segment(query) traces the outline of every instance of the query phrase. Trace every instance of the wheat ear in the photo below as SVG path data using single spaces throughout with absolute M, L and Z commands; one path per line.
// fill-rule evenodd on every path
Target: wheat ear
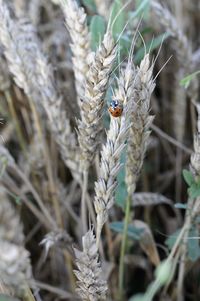
M 84 95 L 85 80 L 89 67 L 87 62 L 90 51 L 90 39 L 87 24 L 87 19 L 86 21 L 87 16 L 85 13 L 83 8 L 78 6 L 77 2 L 73 0 L 61 0 L 61 6 L 63 10 L 65 17 L 66 25 L 69 31 L 72 41 L 71 48 L 73 55 L 73 67 L 75 78 L 75 82 L 79 105 L 80 105 L 80 99 L 82 99 Z
M 155 0 L 151 1 L 152 10 L 159 19 L 162 25 L 164 26 L 166 30 L 170 32 L 173 38 L 172 45 L 176 53 L 176 56 L 179 64 L 177 73 L 175 75 L 176 80 L 175 87 L 173 106 L 173 120 L 174 124 L 173 128 L 177 140 L 181 142 L 183 141 L 185 132 L 185 127 L 187 103 L 186 104 L 187 93 L 194 104 L 197 98 L 198 92 L 198 84 L 196 80 L 192 81 L 191 85 L 188 88 L 186 94 L 184 88 L 180 86 L 180 80 L 187 74 L 191 73 L 193 69 L 193 65 L 191 43 L 186 36 L 179 25 L 176 19 L 167 8 L 161 5 Z M 177 153 L 176 168 L 177 171 L 182 168 L 182 152 L 177 149 Z M 181 179 L 179 175 L 176 179 L 176 198 L 179 200 L 181 192 Z M 195 123 L 194 118 L 195 114 L 193 106 L 191 107 L 192 123 L 193 131 L 195 134 Z
M 147 146 L 149 136 L 150 132 L 150 126 L 153 120 L 153 116 L 149 116 L 150 104 L 150 98 L 155 86 L 153 78 L 153 65 L 150 64 L 149 54 L 146 54 L 139 67 L 137 68 L 136 73 L 134 85 L 134 109 L 131 115 L 131 125 L 130 129 L 127 149 L 126 170 L 126 181 L 128 193 L 130 197 L 135 190 L 137 180 L 139 176 L 143 163 Z
M 80 182 L 79 162 L 80 160 L 78 151 L 76 138 L 71 129 L 70 123 L 63 108 L 62 99 L 57 93 L 54 82 L 53 73 L 49 64 L 46 58 L 43 54 L 33 26 L 26 20 L 15 21 L 11 19 L 8 9 L 4 2 L 0 0 L 0 40 L 5 48 L 5 54 L 9 64 L 9 68 L 14 77 L 16 84 L 25 91 L 25 92 L 30 98 L 34 100 L 39 107 L 42 105 L 48 117 L 51 130 L 60 148 L 63 160 L 70 169 L 75 178 Z
M 26 292 L 27 288 L 27 280 L 31 280 L 31 269 L 29 256 L 29 252 L 25 250 L 22 246 L 18 246 L 14 244 L 7 241 L 0 240 L 0 278 L 4 284 L 13 289 L 16 295 L 20 296 L 24 296 Z
M 88 169 L 94 158 L 99 144 L 101 140 L 102 123 L 102 119 L 104 100 L 106 92 L 110 74 L 112 69 L 112 66 L 116 56 L 116 46 L 112 37 L 111 33 L 107 31 L 104 36 L 103 40 L 96 52 L 94 56 L 92 61 L 91 66 L 86 77 L 85 88 L 85 93 L 80 108 L 81 118 L 78 122 L 78 138 L 80 146 L 81 152 L 81 164 L 83 171 L 83 183 L 81 205 L 81 210 L 82 222 L 85 232 L 87 228 L 86 208 L 85 201 L 87 190 L 88 173 Z
M 133 90 L 132 92 L 133 87 L 134 71 L 131 64 L 127 64 L 126 69 L 121 71 L 120 76 L 118 80 L 118 88 L 113 95 L 113 99 L 117 99 L 124 107 L 124 110 L 122 116 L 117 118 L 111 116 L 110 127 L 107 133 L 107 139 L 106 143 L 103 147 L 101 153 L 100 171 L 100 175 L 98 180 L 95 184 L 95 200 L 94 204 L 97 215 L 97 244 L 99 241 L 102 227 L 106 221 L 108 216 L 108 211 L 113 204 L 114 194 L 115 189 L 117 185 L 117 175 L 119 171 L 121 166 L 120 159 L 122 153 L 125 147 L 128 134 L 129 126 L 130 105 L 132 100 Z
M 107 289 L 106 281 L 103 280 L 101 276 L 102 272 L 100 264 L 98 260 L 99 255 L 98 254 L 98 250 L 96 245 L 96 241 L 92 229 L 84 235 L 82 239 L 83 251 L 79 251 L 78 249 L 74 249 L 76 260 L 76 264 L 79 269 L 74 271 L 74 272 L 78 280 L 77 284 L 78 286 L 77 291 L 80 296 L 84 301 L 88 300 L 89 301 L 96 301 L 104 299 L 105 300 Z
M 23 296 L 27 293 L 28 289 L 27 282 L 32 279 L 32 274 L 30 260 L 28 251 L 24 249 L 23 245 L 24 241 L 23 229 L 16 211 L 14 210 L 1 187 L 0 188 L 0 284 L 2 283 L 10 290 L 14 292 L 15 296 Z
M 20 219 L 16 211 L 7 198 L 1 186 L 0 187 L 0 239 L 2 240 L 6 240 L 15 244 L 22 245 L 24 240 L 23 228 L 21 222 L 20 224 Z
M 109 78 L 116 55 L 116 46 L 111 34 L 108 30 L 104 36 L 103 40 L 96 52 L 87 75 L 86 77 L 85 90 L 85 94 L 81 106 L 81 120 L 78 121 L 78 137 L 80 145 L 81 151 L 81 158 L 84 171 L 87 170 L 90 164 L 93 160 L 96 153 L 97 148 L 100 142 L 100 133 L 102 130 L 102 119 L 104 100 Z
M 155 0 L 151 1 L 152 12 L 157 16 L 161 23 L 165 28 L 166 30 L 170 32 L 173 38 L 173 42 L 172 44 L 174 49 L 176 53 L 177 59 L 179 63 L 179 71 L 176 76 L 177 84 L 175 91 L 176 92 L 175 99 L 174 111 L 175 133 L 178 139 L 182 140 L 183 138 L 184 130 L 183 132 L 184 127 L 186 111 L 186 104 L 182 103 L 186 101 L 184 91 L 179 84 L 180 80 L 184 77 L 184 74 L 189 74 L 193 72 L 194 64 L 192 52 L 191 43 L 178 24 L 176 19 L 170 12 L 167 8 L 163 6 Z M 191 84 L 187 89 L 187 93 L 194 104 L 196 101 L 198 94 L 198 82 L 194 79 Z M 195 124 L 193 124 L 193 131 L 195 134 Z M 178 122 L 175 120 L 178 119 Z
M 164 26 L 166 30 L 168 30 L 174 39 L 173 42 L 174 48 L 177 53 L 177 58 L 181 64 L 181 65 L 188 64 L 189 61 L 190 63 L 192 58 L 191 53 L 191 47 L 189 42 L 187 38 L 180 28 L 178 24 L 176 19 L 166 7 L 162 6 L 159 2 L 155 0 L 151 0 L 150 2 L 152 9 L 152 11 L 156 16 L 163 26 Z
M 131 125 L 130 125 L 128 142 L 126 158 L 126 180 L 128 195 L 126 202 L 124 226 L 123 231 L 122 239 L 120 256 L 119 273 L 119 294 L 121 299 L 125 298 L 124 297 L 124 259 L 126 250 L 126 246 L 128 227 L 130 216 L 131 198 L 136 186 L 136 182 L 138 178 L 142 166 L 147 145 L 148 138 L 150 133 L 149 128 L 153 118 L 152 116 L 149 116 L 150 98 L 152 92 L 155 86 L 152 78 L 152 74 L 153 66 L 150 66 L 149 54 L 147 54 L 141 62 L 140 66 L 135 72 L 135 77 L 132 89 L 132 95 L 133 101 L 132 106 L 133 108 L 130 113 L 130 119 Z

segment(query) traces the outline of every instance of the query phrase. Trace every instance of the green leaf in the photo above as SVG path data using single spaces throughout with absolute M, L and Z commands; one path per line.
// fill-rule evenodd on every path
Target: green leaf
M 187 204 L 179 203 L 175 203 L 174 207 L 180 209 L 182 209 L 186 210 L 187 208 Z
M 189 195 L 191 198 L 195 198 L 199 196 L 200 196 L 200 187 L 195 183 L 193 184 L 192 185 L 192 186 L 188 189 Z
M 146 2 L 141 0 L 136 0 L 136 10 L 141 7 L 139 6 L 142 5 L 142 9 L 141 10 L 143 17 L 144 20 L 148 20 L 149 16 L 150 6 L 149 0 L 147 3 L 143 4 L 143 2 Z M 139 14 L 140 16 L 140 13 Z
M 125 205 L 128 194 L 127 192 L 127 188 L 125 183 L 120 183 L 117 188 L 115 194 L 115 200 L 116 204 L 124 210 L 125 209 Z
M 122 32 L 124 28 L 126 21 L 126 13 L 124 7 L 122 10 L 123 4 L 122 0 L 114 0 L 114 2 L 111 7 L 111 24 L 113 24 L 112 28 L 112 32 L 115 39 L 117 39 Z
M 180 85 L 185 87 L 187 89 L 189 86 L 191 81 L 199 74 L 200 74 L 200 70 L 197 71 L 193 73 L 188 75 L 180 81 Z
M 0 301 L 20 301 L 20 300 L 6 295 L 2 294 L 0 294 Z
M 189 185 L 187 186 L 191 186 L 194 182 L 194 179 L 192 173 L 188 170 L 184 169 L 182 172 L 185 182 Z
M 95 0 L 83 0 L 83 4 L 90 10 L 94 13 L 98 12 L 97 11 L 96 5 L 94 1 Z
M 144 229 L 145 228 L 139 228 L 135 227 L 132 225 L 128 225 L 128 231 L 127 233 L 128 237 L 135 240 L 139 240 L 142 233 L 143 233 Z M 109 225 L 111 229 L 118 233 L 123 233 L 124 226 L 124 222 L 111 222 L 113 223 L 109 223 L 111 224 Z
M 15 197 L 15 202 L 17 205 L 21 205 L 22 203 L 22 201 L 20 197 L 18 196 Z
M 104 34 L 106 29 L 106 26 L 104 18 L 100 16 L 96 15 L 91 18 L 90 28 L 91 36 L 91 46 L 94 51 L 96 50 L 102 40 Z
M 197 228 L 196 227 L 192 227 L 190 230 L 189 235 L 187 242 L 188 250 L 188 256 L 190 260 L 194 262 L 195 261 L 200 257 L 200 253 L 199 238 L 199 232 Z
M 135 11 L 130 13 L 129 16 L 131 20 L 135 19 L 137 17 L 142 15 L 149 5 L 149 1 L 151 0 L 142 0 L 140 4 Z
M 145 50 L 148 54 L 148 52 L 152 52 L 155 49 L 160 46 L 163 41 L 167 39 L 170 35 L 170 33 L 163 33 L 151 41 L 147 42 L 146 47 L 143 47 L 138 50 L 135 55 L 134 60 L 136 64 L 140 63 L 140 62 L 143 58 L 145 54 Z
M 136 295 L 130 298 L 129 301 L 147 301 L 147 300 L 145 296 L 146 295 L 140 294 L 136 294 Z
M 177 238 L 179 234 L 181 229 L 179 229 L 176 231 L 165 240 L 165 244 L 168 246 L 169 250 L 171 250 L 176 241 Z
M 189 232 L 188 239 L 187 237 L 187 242 L 188 256 L 190 260 L 195 261 L 200 257 L 200 253 L 199 238 L 199 233 L 197 228 L 196 227 L 192 227 Z M 165 242 L 165 243 L 168 247 L 171 250 L 180 232 L 180 229 L 179 229 L 169 237 Z

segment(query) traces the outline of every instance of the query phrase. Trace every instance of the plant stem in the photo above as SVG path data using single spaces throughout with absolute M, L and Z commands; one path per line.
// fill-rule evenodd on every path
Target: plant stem
M 124 260 L 125 256 L 127 239 L 128 226 L 130 215 L 130 211 L 131 197 L 129 194 L 127 198 L 126 205 L 125 216 L 123 233 L 121 247 L 120 257 L 119 272 L 119 300 L 123 300 L 124 290 L 123 292 L 124 284 Z
M 86 203 L 87 192 L 88 180 L 88 170 L 84 170 L 83 175 L 83 184 L 82 189 L 81 206 L 81 216 L 83 231 L 83 233 L 86 233 L 87 231 L 87 220 Z
M 181 249 L 181 253 L 180 260 L 178 275 L 177 288 L 177 300 L 179 301 L 183 300 L 184 281 L 185 272 L 185 268 L 187 249 L 188 246 L 187 245 L 188 237 L 190 229 L 192 219 L 191 216 L 192 208 L 193 204 L 193 200 L 189 199 L 185 217 L 185 220 L 184 224 L 186 225 L 186 230 L 183 236 L 183 241 Z
M 57 194 L 55 185 L 54 181 L 53 170 L 51 163 L 51 161 L 48 147 L 44 137 L 41 121 L 37 111 L 34 103 L 31 98 L 29 98 L 30 102 L 31 109 L 32 111 L 36 129 L 38 134 L 38 138 L 39 138 L 42 145 L 42 149 L 44 157 L 46 164 L 46 170 L 48 177 L 50 185 L 50 190 L 52 202 L 55 212 L 56 219 L 57 225 L 61 227 L 62 229 L 62 220 L 61 213 L 60 209 L 59 204 L 56 197 Z
M 27 153 L 26 144 L 23 135 L 19 122 L 19 117 L 18 119 L 17 114 L 14 106 L 12 97 L 8 89 L 4 92 L 5 94 L 6 101 L 7 101 L 11 116 L 13 119 L 15 126 L 17 137 L 18 135 L 19 144 L 22 150 L 27 157 Z

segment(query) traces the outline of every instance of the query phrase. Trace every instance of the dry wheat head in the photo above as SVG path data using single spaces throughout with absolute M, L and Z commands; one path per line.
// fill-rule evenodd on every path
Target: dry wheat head
M 102 278 L 102 272 L 98 257 L 99 257 L 95 238 L 92 229 L 84 235 L 82 239 L 83 251 L 79 251 L 78 249 L 74 249 L 76 259 L 76 263 L 78 270 L 75 270 L 74 272 L 78 280 L 77 283 L 78 286 L 77 291 L 83 301 L 92 301 L 105 300 L 106 296 L 107 288 L 106 280 L 105 282 Z
M 87 16 L 85 13 L 83 8 L 78 6 L 77 2 L 73 0 L 61 0 L 61 6 L 63 10 L 65 17 L 66 25 L 69 31 L 72 41 L 71 45 L 71 49 L 73 54 L 73 66 L 75 78 L 75 82 L 78 100 L 80 106 L 80 99 L 82 99 L 84 95 L 84 91 L 86 75 L 89 69 L 88 62 L 88 56 L 90 52 L 90 39 L 87 24 L 87 19 L 86 21 Z
M 81 106 L 81 120 L 78 121 L 78 137 L 80 145 L 81 151 L 81 158 L 83 166 L 83 169 L 87 169 L 93 160 L 100 142 L 100 134 L 102 130 L 102 119 L 104 100 L 110 75 L 115 58 L 117 49 L 111 34 L 108 30 L 104 36 L 103 40 L 96 52 L 87 75 L 86 79 L 85 94 Z
M 131 195 L 135 190 L 137 180 L 140 173 L 141 169 L 143 163 L 149 137 L 150 131 L 149 129 L 154 117 L 149 115 L 150 105 L 150 98 L 155 86 L 152 73 L 153 71 L 153 65 L 150 64 L 149 54 L 146 54 L 140 65 L 137 69 L 134 84 L 134 110 L 132 110 L 131 119 L 131 125 L 130 129 L 127 149 L 126 170 L 126 181 L 128 192 Z
M 132 103 L 133 91 L 134 71 L 132 67 L 132 64 L 128 63 L 125 70 L 121 70 L 120 76 L 118 80 L 118 86 L 113 96 L 113 99 L 117 99 L 124 108 L 122 116 L 117 118 L 111 116 L 110 127 L 107 133 L 107 142 L 103 145 L 101 153 L 100 171 L 100 175 L 98 180 L 95 184 L 95 200 L 94 204 L 97 215 L 97 242 L 99 242 L 100 235 L 102 227 L 106 221 L 108 216 L 108 211 L 113 204 L 114 200 L 114 192 L 117 185 L 117 175 L 119 171 L 121 166 L 120 159 L 122 153 L 125 147 L 129 129 L 130 125 L 130 121 L 129 118 L 131 110 L 130 109 L 130 104 Z

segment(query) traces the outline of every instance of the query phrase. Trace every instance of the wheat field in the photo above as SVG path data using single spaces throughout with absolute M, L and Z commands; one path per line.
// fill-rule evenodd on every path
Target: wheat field
M 185 0 L 0 0 L 0 216 L 0 301 L 54 301 L 65 300 L 102 301 L 200 301 L 200 104 L 200 75 L 200 1 Z

